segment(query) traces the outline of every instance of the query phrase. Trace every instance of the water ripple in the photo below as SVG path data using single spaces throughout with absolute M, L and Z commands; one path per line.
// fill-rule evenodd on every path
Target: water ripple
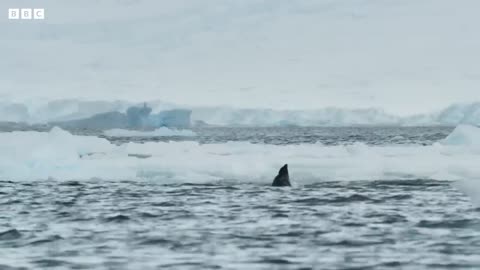
M 252 184 L 215 183 L 206 185 L 149 183 L 130 181 L 114 182 L 104 181 L 53 183 L 46 181 L 33 185 L 13 182 L 3 183 L 9 189 L 21 191 L 11 193 L 9 200 L 17 203 L 3 204 L 5 211 L 0 217 L 0 245 L 3 249 L 1 269 L 14 269 L 24 267 L 31 269 L 53 268 L 58 269 L 195 269 L 208 268 L 249 269 L 317 269 L 321 265 L 322 269 L 448 269 L 477 268 L 478 262 L 480 213 L 447 182 L 432 183 L 430 179 L 412 181 L 368 181 L 318 183 L 291 189 L 280 189 Z

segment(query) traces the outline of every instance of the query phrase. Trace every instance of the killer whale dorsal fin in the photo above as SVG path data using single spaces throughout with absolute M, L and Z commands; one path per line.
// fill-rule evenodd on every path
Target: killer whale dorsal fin
M 281 167 L 278 174 L 281 175 L 287 175 L 288 177 L 288 164 L 285 164 L 285 165 Z
M 281 167 L 279 171 L 272 184 L 272 186 L 291 186 L 289 177 L 288 168 L 288 164 L 286 164 L 282 167 Z

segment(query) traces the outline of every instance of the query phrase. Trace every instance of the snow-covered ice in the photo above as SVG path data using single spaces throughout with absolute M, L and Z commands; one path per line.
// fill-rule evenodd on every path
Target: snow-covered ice
M 341 180 L 414 179 L 459 180 L 480 178 L 480 170 L 478 164 L 480 157 L 480 149 L 474 146 L 479 144 L 471 138 L 480 138 L 480 130 L 475 127 L 460 126 L 446 139 L 428 146 L 414 145 L 395 145 L 371 146 L 360 143 L 349 145 L 326 146 L 321 144 L 279 145 L 254 144 L 247 142 L 237 142 L 201 144 L 196 141 L 128 143 L 117 146 L 104 139 L 91 136 L 77 136 L 56 127 L 49 132 L 37 132 L 33 131 L 0 133 L 0 179 L 26 179 L 30 180 L 51 178 L 62 179 L 87 179 L 94 178 L 117 179 L 158 179 L 159 181 L 188 182 L 222 180 L 228 179 L 250 182 L 262 181 L 269 182 L 279 166 L 288 163 L 297 183 L 308 183 L 314 181 Z M 134 158 L 131 154 L 151 157 L 143 159 Z
M 190 130 L 175 129 L 165 128 L 167 127 L 163 127 L 150 131 L 129 130 L 121 129 L 113 129 L 104 131 L 103 133 L 108 136 L 113 137 L 145 137 L 168 136 L 196 136 L 196 133 Z

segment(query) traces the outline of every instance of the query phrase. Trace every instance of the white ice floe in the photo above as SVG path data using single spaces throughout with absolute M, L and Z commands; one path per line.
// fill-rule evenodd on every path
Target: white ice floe
M 269 183 L 281 165 L 288 163 L 292 177 L 296 183 L 301 184 L 332 180 L 378 180 L 401 179 L 473 180 L 480 179 L 480 149 L 474 138 L 480 139 L 480 129 L 474 127 L 460 126 L 446 139 L 429 146 L 409 145 L 370 146 L 360 143 L 349 145 L 326 146 L 321 144 L 279 145 L 254 144 L 247 142 L 231 142 L 219 144 L 201 144 L 193 141 L 181 142 L 165 142 L 129 143 L 117 146 L 104 139 L 98 137 L 73 135 L 56 127 L 49 132 L 16 132 L 0 133 L 0 179 L 16 180 L 57 179 L 61 180 L 72 179 L 148 179 L 165 182 L 201 182 L 222 181 L 255 182 Z

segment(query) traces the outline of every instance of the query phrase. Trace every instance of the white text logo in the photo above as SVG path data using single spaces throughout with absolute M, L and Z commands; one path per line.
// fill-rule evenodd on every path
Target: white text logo
M 17 8 L 12 8 L 8 10 L 8 19 L 14 20 L 17 19 L 31 20 L 32 19 L 37 20 L 41 20 L 45 19 L 45 10 L 42 8 L 37 9 L 27 8 L 15 9 Z

